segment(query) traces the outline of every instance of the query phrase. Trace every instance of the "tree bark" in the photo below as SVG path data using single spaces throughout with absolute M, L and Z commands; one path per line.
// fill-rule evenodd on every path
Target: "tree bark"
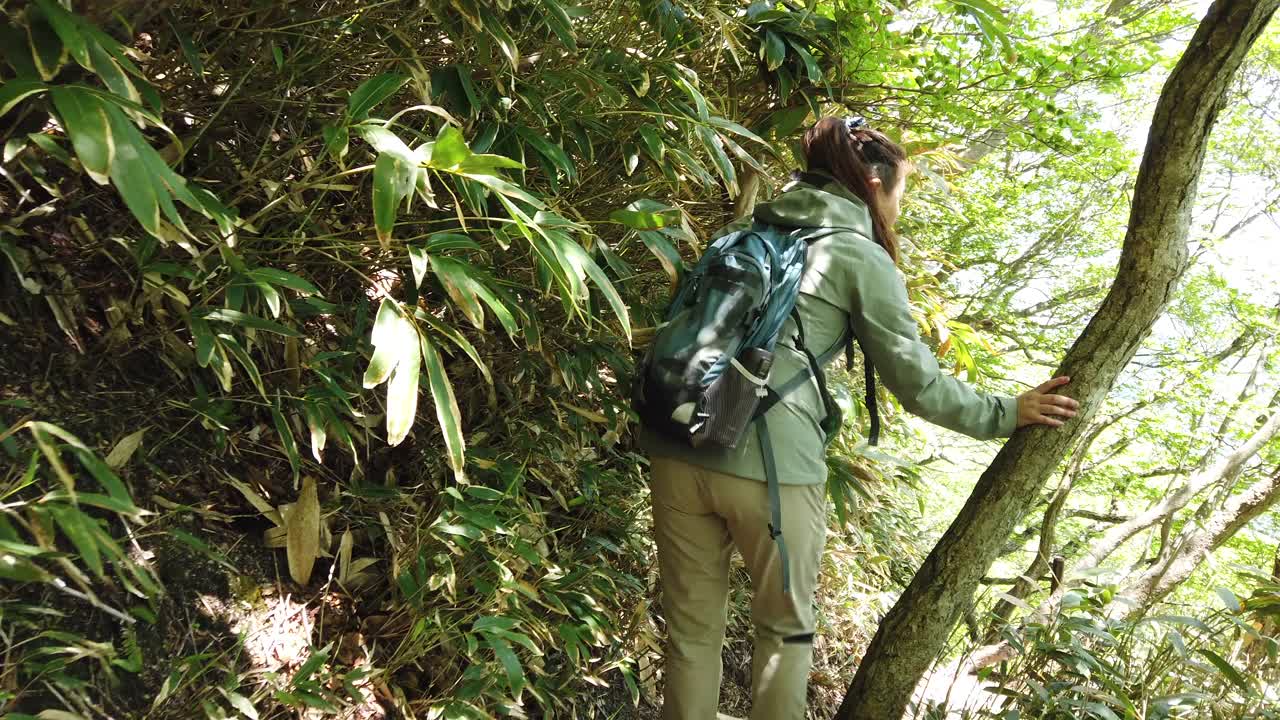
M 1099 310 L 1065 357 L 1060 373 L 1074 378 L 1067 390 L 1083 404 L 1080 417 L 1058 430 L 1032 426 L 1016 432 L 980 479 L 963 509 L 880 625 L 837 712 L 836 720 L 889 720 L 902 717 L 922 675 L 938 655 L 1004 541 L 1040 493 L 1047 478 L 1077 438 L 1170 299 L 1187 263 L 1186 239 L 1208 136 L 1224 103 L 1227 88 L 1248 51 L 1274 13 L 1280 0 L 1219 0 L 1212 5 L 1164 87 L 1156 107 L 1136 185 L 1133 206 L 1114 285 Z
M 1208 520 L 1178 538 L 1173 549 L 1164 561 L 1150 568 L 1121 591 L 1118 602 L 1112 605 L 1113 614 L 1121 618 L 1130 617 L 1147 609 L 1184 581 L 1200 566 L 1210 553 L 1232 537 L 1246 524 L 1280 501 L 1280 471 L 1273 476 L 1259 480 L 1242 493 L 1231 497 L 1221 509 L 1209 516 Z
M 1280 412 L 1273 412 L 1272 417 L 1257 430 L 1242 446 L 1219 461 L 1194 474 L 1177 490 L 1152 507 L 1109 529 L 1090 549 L 1087 555 L 1077 564 L 1076 573 L 1098 567 L 1123 544 L 1138 533 L 1170 517 L 1206 489 L 1215 484 L 1231 482 L 1239 476 L 1244 464 L 1280 433 Z

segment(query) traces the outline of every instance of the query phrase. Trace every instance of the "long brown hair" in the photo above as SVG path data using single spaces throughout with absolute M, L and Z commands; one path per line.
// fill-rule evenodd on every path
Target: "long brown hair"
M 828 117 L 820 120 L 806 132 L 803 138 L 803 149 L 808 170 L 828 173 L 864 202 L 870 211 L 875 241 L 882 246 L 896 264 L 899 254 L 898 239 L 890 223 L 883 202 L 884 195 L 896 187 L 902 175 L 910 170 L 910 165 L 904 150 L 885 135 L 864 125 L 852 130 L 844 119 Z M 881 192 L 877 192 L 870 182 L 871 176 L 881 180 Z

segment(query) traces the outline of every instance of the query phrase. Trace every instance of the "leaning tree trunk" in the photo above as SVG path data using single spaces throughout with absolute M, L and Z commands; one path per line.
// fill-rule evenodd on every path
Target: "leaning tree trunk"
M 1080 417 L 1059 431 L 1039 427 L 1018 431 L 982 475 L 968 501 L 878 629 L 836 716 L 837 720 L 888 720 L 902 717 L 921 676 L 937 656 L 1006 538 L 1040 495 L 1043 484 L 1077 438 L 1170 299 L 1187 261 L 1186 237 L 1209 133 L 1222 107 L 1228 85 L 1252 45 L 1274 13 L 1280 0 L 1218 0 L 1210 9 L 1164 87 L 1157 104 L 1136 185 L 1129 225 L 1114 285 L 1095 316 L 1067 354 L 1060 372 L 1074 379 L 1069 389 L 1084 406 Z
M 1280 501 L 1280 471 L 1274 475 L 1257 481 L 1243 492 L 1228 499 L 1225 505 L 1200 524 L 1193 526 L 1189 523 L 1185 533 L 1175 541 L 1174 548 L 1167 558 L 1150 568 L 1121 591 L 1117 599 L 1123 600 L 1112 605 L 1113 617 L 1128 618 L 1145 611 L 1184 581 L 1201 565 L 1211 552 L 1233 537 L 1246 524 Z

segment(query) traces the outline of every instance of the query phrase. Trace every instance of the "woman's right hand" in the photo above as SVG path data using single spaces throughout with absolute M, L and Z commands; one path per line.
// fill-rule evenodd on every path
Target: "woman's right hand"
M 1067 396 L 1052 394 L 1051 391 L 1070 382 L 1070 377 L 1061 376 L 1051 379 L 1034 389 L 1017 396 L 1018 414 L 1017 425 L 1018 429 L 1028 425 L 1041 424 L 1057 428 L 1064 424 L 1063 418 L 1075 417 L 1079 408 L 1079 402 Z

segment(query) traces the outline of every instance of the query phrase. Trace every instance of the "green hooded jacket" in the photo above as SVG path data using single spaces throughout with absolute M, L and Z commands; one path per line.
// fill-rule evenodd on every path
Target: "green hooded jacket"
M 830 177 L 822 188 L 799 181 L 789 184 L 777 198 L 757 206 L 753 219 L 783 228 L 843 228 L 810 244 L 797 305 L 809 348 L 817 356 L 837 357 L 843 331 L 849 321 L 884 385 L 894 394 L 905 409 L 933 423 L 981 439 L 1009 436 L 1016 427 L 1017 398 L 983 395 L 940 368 L 932 351 L 921 339 L 910 311 L 905 284 L 888 253 L 873 241 L 872 223 L 866 204 Z M 825 411 L 817 381 L 812 379 L 786 396 L 766 414 L 780 484 L 817 484 L 826 482 L 825 435 L 820 426 Z M 715 471 L 762 481 L 766 480 L 757 433 L 747 432 L 736 449 L 694 449 L 651 432 L 641 432 L 641 445 L 650 455 L 674 458 Z M 768 382 L 775 388 L 807 368 L 806 356 L 790 344 L 796 330 L 790 319 L 783 327 Z M 744 220 L 722 229 L 721 234 L 742 228 L 748 223 Z

